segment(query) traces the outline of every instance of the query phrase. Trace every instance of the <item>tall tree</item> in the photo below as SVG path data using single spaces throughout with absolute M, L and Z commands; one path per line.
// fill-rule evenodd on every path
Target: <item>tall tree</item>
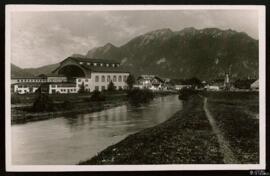
M 85 93 L 86 92 L 85 89 L 84 81 L 80 86 L 79 91 L 78 89 L 78 93 Z
M 108 89 L 106 90 L 110 91 L 114 91 L 115 90 L 115 86 L 113 82 L 111 80 L 108 86 Z
M 135 84 L 135 77 L 134 76 L 130 74 L 127 78 L 126 82 L 128 86 L 129 89 L 132 89 L 134 84 Z

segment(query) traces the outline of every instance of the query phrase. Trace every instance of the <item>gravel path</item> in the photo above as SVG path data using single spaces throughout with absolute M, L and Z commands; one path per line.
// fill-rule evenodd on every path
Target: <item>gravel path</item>
M 214 132 L 217 136 L 221 152 L 223 153 L 224 158 L 223 160 L 225 164 L 235 164 L 239 163 L 235 157 L 233 153 L 230 148 L 229 144 L 224 137 L 222 133 L 218 127 L 215 120 L 211 114 L 208 108 L 207 102 L 207 98 L 204 98 L 204 110 L 207 117 Z

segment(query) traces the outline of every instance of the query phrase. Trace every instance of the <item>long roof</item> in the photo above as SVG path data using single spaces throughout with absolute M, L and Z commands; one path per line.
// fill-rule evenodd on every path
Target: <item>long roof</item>
M 70 59 L 74 60 L 78 62 L 83 62 L 98 63 L 103 63 L 108 64 L 106 63 L 111 64 L 121 64 L 118 62 L 113 60 L 105 59 L 100 59 L 85 57 L 76 57 L 70 56 L 72 57 L 69 57 L 62 61 L 63 62 L 68 59 Z
M 128 71 L 122 67 L 121 66 L 117 67 L 111 67 L 101 66 L 103 67 L 99 66 L 94 66 L 82 65 L 82 67 L 92 72 L 99 72 L 97 73 L 101 72 L 104 73 L 102 72 L 111 73 L 129 73 L 129 71 Z

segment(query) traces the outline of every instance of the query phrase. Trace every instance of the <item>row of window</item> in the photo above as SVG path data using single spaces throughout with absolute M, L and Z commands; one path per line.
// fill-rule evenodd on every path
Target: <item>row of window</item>
M 112 82 L 117 82 L 117 76 L 115 75 L 111 77 L 109 74 L 107 77 L 107 82 L 114 81 Z M 118 82 L 126 81 L 127 77 L 126 75 L 123 76 L 119 75 L 118 78 Z M 99 82 L 100 81 L 100 77 L 101 76 L 97 75 L 95 77 L 95 82 Z M 102 75 L 101 78 L 101 82 L 105 82 L 106 80 L 106 76 Z M 80 82 L 83 80 L 80 79 L 78 79 L 78 82 Z M 83 81 L 87 82 L 88 82 L 88 79 L 86 79 Z
M 37 88 L 39 86 L 35 86 L 23 85 L 18 85 L 18 88 Z
M 112 82 L 116 82 L 117 81 L 117 77 L 115 74 L 111 79 L 111 77 L 109 74 L 107 77 L 107 82 L 114 81 Z M 126 81 L 127 77 L 126 75 L 122 77 L 123 76 L 119 75 L 118 78 L 118 82 Z M 97 75 L 95 77 L 95 82 L 99 82 L 100 77 Z M 103 74 L 101 77 L 101 82 L 105 82 L 105 77 Z
M 106 87 L 104 86 L 95 86 L 95 90 L 102 91 L 106 90 Z M 123 86 L 115 86 L 116 89 L 121 90 L 126 88 Z
M 20 80 L 19 78 L 18 82 L 46 82 L 46 80 L 44 79 L 22 79 Z
M 119 64 L 110 64 L 106 63 L 108 64 L 102 63 L 95 63 L 85 62 L 81 62 L 78 64 L 83 65 L 84 64 L 90 66 L 97 66 L 104 67 L 102 66 L 109 67 L 118 67 L 121 65 Z

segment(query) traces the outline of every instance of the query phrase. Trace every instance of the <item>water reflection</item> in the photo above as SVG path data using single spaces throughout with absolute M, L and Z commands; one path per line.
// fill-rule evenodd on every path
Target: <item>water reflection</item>
M 148 104 L 143 106 L 125 105 L 93 113 L 76 115 L 71 115 L 59 118 L 36 122 L 29 123 L 22 125 L 12 125 L 12 160 L 13 164 L 75 164 L 82 160 L 88 159 L 107 147 L 123 139 L 128 135 L 149 127 L 153 126 L 162 122 L 173 115 L 176 111 L 180 110 L 182 106 L 177 96 L 167 96 L 158 98 Z

